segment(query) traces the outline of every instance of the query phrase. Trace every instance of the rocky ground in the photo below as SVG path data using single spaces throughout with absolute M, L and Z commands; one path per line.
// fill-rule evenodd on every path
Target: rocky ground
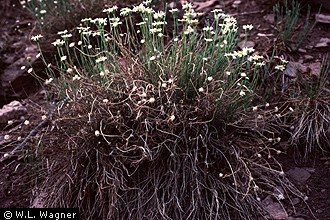
M 28 73 L 29 63 L 25 57 L 32 57 L 31 63 L 36 61 L 37 48 L 29 40 L 33 32 L 37 28 L 36 23 L 26 10 L 21 7 L 18 0 L 5 0 L 0 6 L 1 19 L 0 24 L 0 129 L 0 207 L 29 207 L 32 203 L 31 199 L 33 182 L 38 175 L 33 168 L 37 161 L 33 158 L 26 156 L 29 151 L 29 141 L 45 123 L 42 116 L 48 112 L 44 99 L 44 92 L 40 90 L 37 81 Z M 307 163 L 296 164 L 291 154 L 285 154 L 278 159 L 282 162 L 287 175 L 299 189 L 307 195 L 306 201 L 296 198 L 291 198 L 289 203 L 295 206 L 295 210 L 291 206 L 283 207 L 278 203 L 267 197 L 262 202 L 269 212 L 270 219 L 292 219 L 301 220 L 318 219 L 322 220 L 330 219 L 330 162 L 330 156 L 322 155 Z M 272 47 L 274 38 L 274 17 L 272 8 L 277 0 L 260 0 L 244 1 L 222 0 L 199 1 L 195 0 L 196 9 L 206 14 L 215 8 L 224 8 L 226 12 L 236 15 L 240 24 L 254 24 L 249 42 L 256 50 L 265 52 Z M 297 51 L 290 53 L 289 59 L 294 65 L 294 70 L 290 77 L 294 78 L 301 74 L 318 74 L 323 55 L 329 51 L 330 45 L 330 6 L 328 0 L 312 1 L 312 19 L 317 22 L 306 43 Z M 320 14 L 316 15 L 320 2 L 325 4 Z M 309 1 L 301 1 L 302 6 L 306 5 Z M 9 154 L 15 149 L 16 150 L 13 156 Z M 306 13 L 305 8 L 302 13 Z

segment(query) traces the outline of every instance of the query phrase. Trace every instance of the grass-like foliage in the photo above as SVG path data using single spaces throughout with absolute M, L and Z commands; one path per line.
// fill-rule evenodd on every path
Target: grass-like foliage
M 304 96 L 299 99 L 297 106 L 299 108 L 298 112 L 302 114 L 298 118 L 297 115 L 293 115 L 294 120 L 291 139 L 291 143 L 296 147 L 296 152 L 299 159 L 303 161 L 308 161 L 311 157 L 315 157 L 317 152 L 330 152 L 330 134 L 329 130 L 330 126 L 330 108 L 329 104 L 330 102 L 328 92 L 324 89 L 329 78 L 329 62 L 327 54 L 323 59 L 319 76 L 313 76 L 312 78 L 306 79 L 301 89 Z
M 295 33 L 300 25 L 299 24 L 299 18 L 301 7 L 299 1 L 288 1 L 292 3 L 288 3 L 287 0 L 283 0 L 283 4 L 279 2 L 273 7 L 275 18 L 275 23 L 279 39 L 288 46 L 289 43 L 293 45 L 292 49 L 297 50 L 306 39 L 308 35 L 312 30 L 315 24 L 310 24 L 310 8 L 308 5 L 308 9 L 305 21 L 304 22 L 299 29 L 298 33 L 296 35 Z
M 21 7 L 28 9 L 38 22 L 41 28 L 47 36 L 55 34 L 61 30 L 70 29 L 77 26 L 80 22 L 80 20 L 86 17 L 93 17 L 98 16 L 99 12 L 103 10 L 104 5 L 108 4 L 110 2 L 107 0 L 24 0 L 20 1 Z M 128 0 L 122 1 L 114 0 L 110 3 L 126 6 L 137 2 L 137 0 Z
M 59 38 L 52 43 L 57 50 L 56 63 L 48 64 L 40 46 L 41 34 L 32 38 L 40 48 L 40 56 L 47 66 L 45 71 L 49 78 L 44 82 L 52 94 L 62 101 L 52 115 L 54 128 L 42 137 L 45 147 L 42 152 L 47 172 L 42 188 L 46 207 L 80 207 L 83 219 L 255 219 L 266 215 L 259 201 L 269 194 L 280 201 L 292 193 L 302 197 L 286 178 L 280 165 L 274 158 L 274 154 L 281 153 L 276 147 L 277 131 L 259 125 L 258 107 L 251 105 L 258 90 L 258 82 L 263 80 L 265 60 L 250 47 L 235 52 L 238 30 L 236 19 L 218 10 L 214 10 L 214 22 L 205 27 L 197 28 L 198 16 L 189 3 L 183 4 L 183 16 L 179 16 L 178 10 L 156 11 L 149 7 L 150 1 L 131 8 L 110 7 L 103 10 L 104 17 L 83 19 L 74 32 L 62 31 L 58 33 Z M 283 70 L 286 66 L 282 64 L 268 69 L 275 71 L 266 75 L 272 75 Z M 167 28 L 168 16 L 173 20 L 172 28 Z M 253 26 L 247 25 L 243 28 L 248 32 Z M 78 41 L 71 40 L 77 35 Z

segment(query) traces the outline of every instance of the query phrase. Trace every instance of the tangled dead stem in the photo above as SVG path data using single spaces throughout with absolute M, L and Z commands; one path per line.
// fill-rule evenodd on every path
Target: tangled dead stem
M 82 219 L 255 219 L 261 216 L 266 216 L 260 202 L 260 198 L 280 192 L 279 200 L 291 193 L 304 197 L 286 178 L 279 163 L 273 157 L 277 150 L 263 141 L 262 132 L 243 124 L 239 121 L 250 122 L 255 120 L 254 113 L 250 116 L 237 114 L 230 126 L 223 112 L 215 110 L 214 101 L 205 95 L 199 96 L 197 102 L 181 102 L 176 98 L 177 90 L 174 83 L 168 82 L 166 87 L 152 85 L 142 80 L 126 80 L 125 78 L 112 76 L 108 86 L 99 86 L 87 78 L 81 79 L 79 89 L 68 94 L 71 99 L 61 107 L 53 121 L 53 129 L 43 136 L 45 147 L 42 154 L 46 165 L 46 178 L 40 190 L 46 195 L 44 207 L 79 207 Z M 110 90 L 112 82 L 119 86 L 117 91 Z M 228 103 L 223 103 L 222 110 L 229 108 Z M 246 116 L 246 120 L 239 119 Z

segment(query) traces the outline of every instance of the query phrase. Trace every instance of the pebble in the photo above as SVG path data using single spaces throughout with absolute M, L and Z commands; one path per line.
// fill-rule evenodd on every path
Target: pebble
M 310 61 L 314 59 L 314 57 L 310 55 L 304 55 L 303 57 L 305 62 L 306 62 Z
M 330 42 L 330 39 L 328 38 L 321 38 L 317 44 L 315 46 L 316 48 L 327 47 Z
M 17 119 L 22 116 L 26 114 L 27 114 L 27 109 L 18 101 L 13 101 L 8 104 L 3 106 L 0 110 L 0 123 L 7 124 L 8 121 L 10 120 Z
M 292 200 L 291 201 L 293 206 L 294 206 L 300 203 L 300 199 L 298 198 L 292 198 Z
M 298 62 L 291 62 L 291 61 L 286 65 L 286 69 L 284 70 L 284 74 L 290 77 L 295 78 L 296 78 L 298 73 L 306 73 L 308 72 L 308 68 L 304 65 Z
M 275 22 L 275 18 L 274 14 L 268 14 L 263 17 L 265 21 L 267 21 L 269 23 L 273 24 Z
M 240 49 L 243 49 L 244 47 L 253 48 L 255 47 L 255 43 L 252 41 L 246 41 L 244 45 L 244 41 L 241 41 L 237 44 Z
M 292 179 L 298 183 L 302 184 L 306 182 L 311 176 L 311 175 L 307 170 L 303 168 L 295 167 L 296 168 L 290 169 L 287 173 L 287 175 L 292 178 Z
M 323 210 L 321 209 L 317 209 L 316 212 L 319 213 L 323 213 Z
M 288 214 L 287 213 L 283 208 L 281 204 L 277 202 L 274 202 L 270 195 L 269 195 L 262 201 L 262 205 L 268 213 L 271 218 L 271 219 L 275 219 L 279 220 L 282 219 L 286 219 L 288 218 Z
M 330 15 L 322 14 L 316 14 L 315 17 L 316 22 L 328 24 L 330 24 Z
M 233 8 L 237 8 L 242 2 L 243 1 L 237 0 L 233 2 L 232 6 Z
M 312 63 L 309 65 L 310 71 L 311 69 L 311 74 L 317 76 L 321 75 L 320 74 L 321 68 L 321 62 L 314 62 L 316 63 Z

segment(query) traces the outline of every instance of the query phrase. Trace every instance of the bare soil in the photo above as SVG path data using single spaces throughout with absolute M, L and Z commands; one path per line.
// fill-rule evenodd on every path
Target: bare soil
M 318 219 L 322 220 L 330 219 L 330 169 L 330 157 L 326 155 L 317 155 L 315 159 L 307 163 L 295 163 L 292 151 L 288 150 L 287 154 L 283 155 L 279 159 L 282 163 L 285 171 L 298 167 L 306 168 L 311 175 L 305 183 L 296 183 L 299 189 L 308 195 L 307 206 L 302 201 L 298 201 L 294 209 L 288 207 L 287 211 L 293 219 Z M 30 150 L 36 150 L 29 146 L 28 142 L 24 147 L 22 152 L 16 156 L 0 163 L 0 207 L 29 207 L 31 203 L 32 191 L 40 168 L 37 160 L 29 156 Z M 36 82 L 25 71 L 18 85 L 19 91 L 6 91 L 0 88 L 0 107 L 12 100 L 21 100 L 23 104 L 28 110 L 28 114 L 22 118 L 17 119 L 11 126 L 0 125 L 0 157 L 17 146 L 41 121 L 41 115 L 37 115 L 35 109 L 45 109 L 45 103 L 43 95 L 40 91 L 34 92 L 38 89 Z M 20 5 L 18 0 L 6 0 L 0 6 L 1 19 L 0 24 L 0 76 L 8 66 L 25 56 L 24 49 L 30 47 L 29 38 L 36 24 L 31 17 Z M 246 24 L 253 24 L 254 28 L 250 35 L 250 40 L 254 42 L 256 50 L 264 52 L 268 50 L 273 46 L 275 37 L 267 34 L 272 34 L 274 29 L 273 24 L 265 20 L 265 16 L 273 13 L 272 7 L 278 1 L 274 0 L 261 0 L 241 1 L 237 8 L 233 7 L 233 0 L 203 1 L 194 0 L 197 5 L 204 11 L 210 11 L 217 7 L 224 8 L 226 12 L 237 16 L 240 26 Z M 305 66 L 319 62 L 324 54 L 329 51 L 329 46 L 317 48 L 315 47 L 321 38 L 330 38 L 329 24 L 317 24 L 306 42 L 301 46 L 302 50 L 288 53 L 291 59 L 297 62 L 301 60 Z M 312 19 L 318 11 L 318 4 L 313 4 L 312 11 Z M 306 5 L 309 1 L 301 1 L 303 8 L 303 13 L 307 13 Z M 12 136 L 10 140 L 4 140 L 4 135 L 8 133 Z M 31 123 L 27 126 L 22 123 L 27 119 Z M 322 13 L 330 14 L 330 11 L 322 10 Z M 21 141 L 16 140 L 21 135 Z M 307 54 L 309 57 L 306 62 Z

